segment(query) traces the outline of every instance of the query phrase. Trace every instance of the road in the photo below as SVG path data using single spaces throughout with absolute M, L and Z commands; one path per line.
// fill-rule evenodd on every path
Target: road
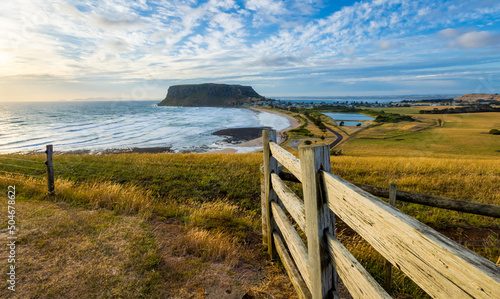
M 337 139 L 333 142 L 330 145 L 330 149 L 331 149 L 343 140 L 343 136 L 337 132 L 328 127 L 325 126 L 327 130 L 328 130 L 336 135 Z
M 343 140 L 343 136 L 337 132 L 327 127 L 325 128 L 336 135 L 337 139 L 329 145 L 331 149 Z M 288 146 L 294 149 L 298 150 L 298 147 L 301 142 L 310 138 L 306 138 L 304 139 L 298 139 L 290 140 L 287 145 Z

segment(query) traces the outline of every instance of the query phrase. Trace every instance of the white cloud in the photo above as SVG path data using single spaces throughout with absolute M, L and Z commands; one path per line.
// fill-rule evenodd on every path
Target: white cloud
M 459 30 L 451 28 L 447 28 L 447 29 L 442 30 L 437 33 L 445 37 L 449 38 L 453 38 L 458 36 L 462 33 Z
M 400 48 L 400 43 L 392 41 L 385 40 L 380 42 L 379 41 L 378 47 L 382 50 L 391 50 Z
M 494 16 L 500 14 L 500 6 L 490 3 L 487 9 L 470 1 L 437 3 L 433 1 L 380 0 L 369 2 L 356 2 L 322 18 L 311 18 L 323 4 L 312 1 L 289 1 L 249 0 L 240 5 L 232 0 L 210 0 L 206 2 L 171 0 L 138 1 L 131 4 L 119 1 L 86 1 L 68 0 L 61 2 L 34 0 L 6 1 L 0 14 L 0 26 L 6 33 L 0 41 L 0 77 L 12 75 L 27 76 L 50 76 L 76 82 L 82 79 L 105 78 L 112 80 L 140 80 L 151 75 L 151 68 L 155 66 L 155 78 L 180 80 L 201 78 L 266 77 L 282 78 L 285 73 L 291 78 L 306 73 L 323 73 L 330 70 L 347 70 L 392 65 L 404 65 L 414 61 L 438 62 L 451 50 L 436 45 L 447 43 L 459 51 L 493 46 L 499 42 L 498 33 L 491 28 L 466 32 L 468 22 L 477 21 L 479 16 L 485 18 L 484 25 L 498 21 Z M 269 74 L 277 71 L 281 76 Z
M 283 2 L 279 1 L 269 0 L 247 0 L 245 3 L 245 7 L 250 10 L 254 11 L 263 12 L 267 14 L 283 14 L 287 12 L 287 11 Z
M 486 31 L 473 31 L 464 33 L 457 29 L 448 28 L 438 32 L 438 35 L 442 36 L 448 39 L 447 43 L 449 47 L 455 48 L 466 49 L 464 50 L 476 49 L 494 45 L 500 44 L 500 34 L 497 34 Z
M 457 40 L 460 47 L 464 49 L 472 49 L 479 48 L 499 43 L 500 37 L 489 32 L 483 31 L 478 32 L 477 30 L 472 32 L 466 33 L 460 36 Z

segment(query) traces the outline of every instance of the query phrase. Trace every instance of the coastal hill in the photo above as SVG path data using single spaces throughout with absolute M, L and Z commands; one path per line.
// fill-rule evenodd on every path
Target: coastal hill
M 496 94 L 476 93 L 478 94 L 466 94 L 459 97 L 455 99 L 455 101 L 460 102 L 471 102 L 469 103 L 476 102 L 485 102 L 500 101 L 500 95 Z
M 206 84 L 178 85 L 170 86 L 166 97 L 162 102 L 157 105 L 161 106 L 173 106 L 196 107 L 230 107 L 261 100 L 265 98 L 260 95 L 250 86 L 204 83 Z

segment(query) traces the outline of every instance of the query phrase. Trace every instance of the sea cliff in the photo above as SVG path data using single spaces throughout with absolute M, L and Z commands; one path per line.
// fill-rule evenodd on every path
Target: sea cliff
M 264 98 L 260 95 L 250 86 L 204 83 L 206 84 L 180 85 L 169 86 L 166 98 L 157 105 L 162 106 L 172 106 L 195 107 L 226 107 L 239 106 L 245 103 L 250 103 L 262 100 Z

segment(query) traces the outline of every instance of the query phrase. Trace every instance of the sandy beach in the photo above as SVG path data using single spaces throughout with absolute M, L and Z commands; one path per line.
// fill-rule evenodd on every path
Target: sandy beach
M 249 127 L 247 128 L 230 128 L 221 130 L 213 133 L 215 135 L 224 136 L 226 137 L 225 141 L 238 147 L 262 147 L 262 142 L 261 131 L 269 127 Z M 85 149 L 66 151 L 56 151 L 56 154 L 109 154 L 132 153 L 173 153 L 174 151 L 169 147 L 146 147 L 144 148 L 135 147 L 131 148 L 112 148 L 96 151 Z M 300 126 L 300 121 L 293 117 L 283 113 L 259 108 L 247 108 L 257 113 L 265 112 L 275 114 L 286 117 L 291 124 L 286 128 L 277 132 L 278 142 L 281 143 L 285 142 L 287 137 L 285 132 Z M 236 153 L 239 151 L 233 148 L 229 148 L 210 152 L 208 153 Z M 30 154 L 39 154 L 43 152 L 30 152 Z M 198 153 L 205 153 L 202 149 Z
M 287 137 L 285 132 L 289 130 L 294 129 L 300 126 L 300 121 L 293 117 L 286 114 L 275 111 L 265 109 L 257 108 L 247 108 L 257 113 L 264 112 L 271 113 L 286 117 L 290 121 L 290 126 L 284 129 L 277 132 L 278 142 L 281 143 L 285 142 Z M 262 136 L 239 144 L 240 147 L 262 147 Z M 213 152 L 214 153 L 235 153 L 238 151 L 234 149 L 226 149 L 222 150 Z

